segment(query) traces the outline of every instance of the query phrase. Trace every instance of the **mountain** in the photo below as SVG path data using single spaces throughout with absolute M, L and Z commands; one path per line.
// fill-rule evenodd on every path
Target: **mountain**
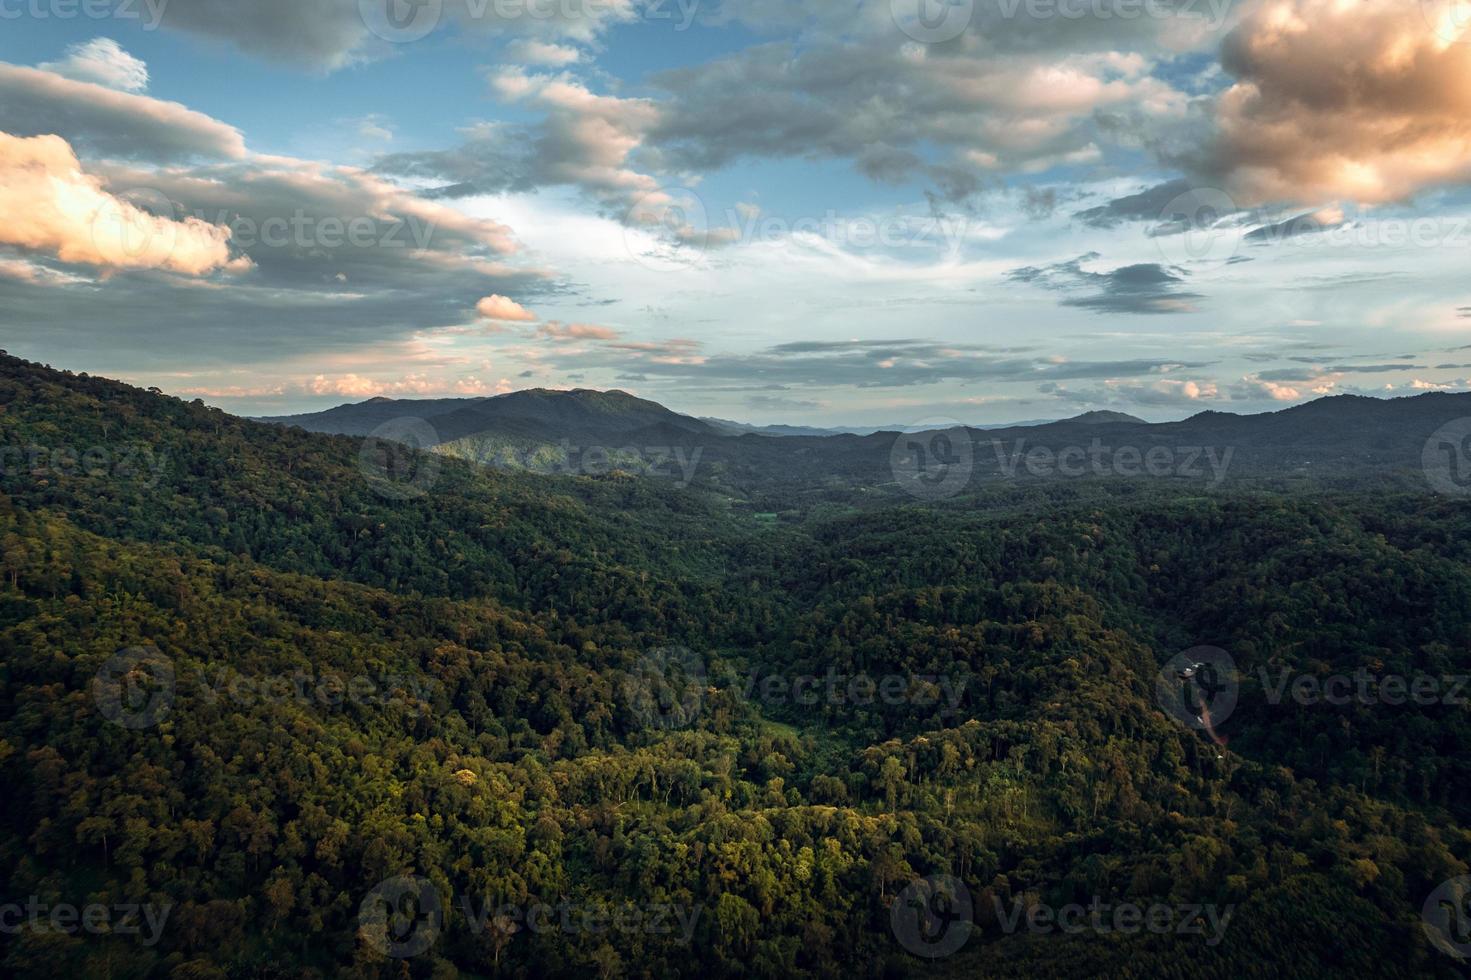
M 889 431 L 922 431 L 933 426 L 914 426 L 900 425 L 820 428 L 777 424 L 760 426 L 715 418 L 701 417 L 703 421 L 724 430 L 729 434 L 753 434 L 781 436 L 871 435 L 876 432 Z M 970 425 L 977 430 L 1022 426 L 1041 425 L 1053 420 L 1033 420 L 1009 423 Z M 1100 413 L 1115 416 L 1121 413 Z M 1132 416 L 1120 416 L 1125 419 Z
M 350 435 L 368 435 L 384 424 L 406 418 L 423 419 L 437 436 L 436 442 L 447 442 L 487 432 L 505 436 L 530 439 L 557 439 L 569 437 L 592 442 L 663 432 L 712 436 L 719 432 L 708 423 L 674 412 L 654 402 L 619 391 L 528 389 L 486 398 L 403 400 L 376 398 L 363 403 L 347 404 L 319 413 L 258 419 L 272 424 L 296 426 L 308 431 Z

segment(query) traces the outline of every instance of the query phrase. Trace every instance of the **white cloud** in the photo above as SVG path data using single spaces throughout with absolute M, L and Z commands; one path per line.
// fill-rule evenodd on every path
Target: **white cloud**
M 41 64 L 38 68 L 80 81 L 91 82 L 125 92 L 143 92 L 148 86 L 149 74 L 146 64 L 123 49 L 114 39 L 100 37 L 91 41 L 70 45 L 61 61 Z

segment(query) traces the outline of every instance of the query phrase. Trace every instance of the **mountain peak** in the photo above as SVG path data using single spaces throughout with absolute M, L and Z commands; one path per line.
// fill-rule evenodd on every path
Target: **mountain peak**
M 1075 423 L 1090 424 L 1120 423 L 1149 424 L 1144 420 L 1122 412 L 1103 410 L 1092 410 L 1068 420 Z

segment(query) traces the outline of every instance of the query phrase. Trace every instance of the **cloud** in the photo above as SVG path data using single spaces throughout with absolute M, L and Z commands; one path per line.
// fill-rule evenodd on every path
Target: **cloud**
M 392 141 L 395 137 L 391 124 L 384 116 L 374 113 L 356 120 L 356 131 L 359 136 L 368 139 L 387 141 Z
M 91 41 L 74 44 L 68 47 L 62 61 L 41 64 L 37 68 L 75 80 L 94 83 L 125 92 L 141 92 L 148 87 L 149 75 L 146 64 L 122 49 L 117 42 L 109 38 L 100 37 Z
M 158 20 L 163 27 L 224 41 L 252 55 L 322 71 L 332 71 L 353 64 L 388 56 L 399 45 L 391 42 L 412 40 L 455 27 L 465 36 L 507 36 L 592 42 L 615 24 L 629 22 L 637 16 L 635 0 L 604 0 L 579 4 L 559 3 L 496 4 L 477 0 L 447 0 L 404 7 L 412 18 L 405 31 L 381 18 L 383 3 L 361 4 L 355 0 L 168 0 Z
M 57 135 L 68 141 L 81 154 L 170 164 L 199 158 L 238 159 L 247 155 L 243 138 L 236 129 L 179 104 L 114 90 L 102 85 L 65 78 L 49 71 L 0 63 L 0 131 L 19 136 Z
M 1244 242 L 1257 245 L 1277 242 L 1306 235 L 1323 233 L 1344 225 L 1346 220 L 1342 208 L 1334 206 L 1296 215 L 1281 222 L 1265 225 L 1255 229 L 1244 236 Z
M 969 39 L 954 52 L 897 43 L 891 31 L 862 41 L 826 40 L 808 45 L 772 42 L 706 64 L 666 71 L 653 79 L 667 94 L 648 141 L 671 167 L 704 173 L 747 157 L 850 159 L 866 176 L 879 181 L 926 180 L 942 185 L 943 197 L 964 197 L 991 176 L 1098 161 L 1106 134 L 1096 123 L 1097 114 L 1111 107 L 1154 115 L 1183 113 L 1185 99 L 1152 75 L 1148 58 L 1113 51 L 1021 52 L 1001 44 Z M 948 155 L 938 163 L 928 163 L 919 151 L 935 146 Z
M 1191 301 L 1202 298 L 1200 294 L 1183 290 L 1184 277 L 1157 263 L 1141 263 L 1122 266 L 1106 272 L 1096 272 L 1085 269 L 1083 265 L 1101 258 L 1096 252 L 1048 266 L 1018 268 L 1007 274 L 1010 279 L 1066 295 L 1061 304 L 1101 313 L 1154 314 L 1191 313 L 1197 310 Z M 1096 290 L 1079 295 L 1082 290 Z
M 695 341 L 602 343 L 588 350 L 550 350 L 543 359 L 544 365 L 566 371 L 589 369 L 616 370 L 653 381 L 676 380 L 706 388 L 719 384 L 735 384 L 749 390 L 795 387 L 832 388 L 896 388 L 956 381 L 1031 382 L 1157 376 L 1205 365 L 1184 362 L 1143 359 L 1104 361 L 1072 361 L 1062 358 L 1022 357 L 1007 354 L 1005 349 L 921 339 L 902 340 L 800 341 L 777 345 L 752 353 L 704 353 Z
M 112 269 L 160 269 L 196 277 L 220 270 L 239 273 L 251 267 L 250 259 L 231 255 L 229 230 L 189 216 L 178 222 L 170 216 L 152 214 L 127 199 L 109 193 L 97 177 L 86 174 L 71 147 L 58 136 L 20 138 L 0 132 L 0 212 L 7 216 L 0 224 L 0 242 L 52 256 L 64 263 Z
M 1148 187 L 1141 191 L 1112 200 L 1105 204 L 1073 213 L 1073 218 L 1093 228 L 1111 229 L 1127 222 L 1160 221 L 1164 209 L 1177 199 L 1191 190 L 1190 181 L 1180 178 Z
M 511 60 L 525 64 L 550 67 L 565 67 L 579 61 L 582 54 L 577 48 L 565 45 L 561 45 L 532 40 L 515 41 L 507 47 L 506 54 Z
M 597 340 L 614 340 L 618 338 L 618 332 L 610 328 L 587 324 L 563 324 L 553 321 L 542 325 L 537 331 L 538 336 L 556 341 Z
M 1073 389 L 1054 383 L 1045 383 L 1037 387 L 1039 392 L 1081 406 L 1131 406 L 1170 407 L 1191 406 L 1203 401 L 1212 401 L 1223 397 L 1216 383 L 1194 380 L 1161 379 L 1149 382 L 1119 381 L 1110 380 L 1101 385 L 1083 389 Z
M 476 311 L 482 318 L 501 321 L 529 322 L 537 320 L 536 315 L 511 299 L 497 293 L 477 301 Z
M 529 74 L 518 68 L 506 68 L 490 76 L 491 91 L 503 102 L 544 112 L 541 121 L 527 126 L 484 124 L 469 129 L 470 140 L 455 149 L 386 155 L 373 168 L 386 175 L 446 182 L 434 196 L 451 197 L 531 191 L 541 187 L 568 186 L 579 188 L 602 207 L 622 215 L 638 200 L 660 200 L 658 179 L 634 169 L 630 161 L 660 111 L 651 100 L 598 95 L 568 74 Z
M 1201 154 L 1185 154 L 1185 163 L 1218 178 L 1241 203 L 1287 202 L 1314 205 L 1339 200 L 1370 204 L 1403 200 L 1428 187 L 1471 180 L 1471 46 L 1466 24 L 1444 23 L 1440 32 L 1425 17 L 1438 6 L 1394 0 L 1265 0 L 1226 38 L 1221 55 L 1223 67 L 1237 81 L 1219 96 L 1215 113 L 1216 132 Z

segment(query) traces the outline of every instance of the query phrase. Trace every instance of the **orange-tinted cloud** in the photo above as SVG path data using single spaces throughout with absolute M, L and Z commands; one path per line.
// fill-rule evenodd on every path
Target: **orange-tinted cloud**
M 252 265 L 248 259 L 230 256 L 230 230 L 189 216 L 178 222 L 168 215 L 152 214 L 128 200 L 109 193 L 98 178 L 84 173 L 69 143 L 57 136 L 21 138 L 0 132 L 0 215 L 0 242 L 47 255 L 64 262 L 110 269 L 162 269 L 196 277 L 219 270 L 239 273 Z
M 1437 19 L 1435 3 L 1404 0 L 1269 0 L 1252 13 L 1225 41 L 1221 63 L 1238 81 L 1221 95 L 1217 108 L 1218 131 L 1204 169 L 1213 170 L 1242 204 L 1282 201 L 1315 204 L 1335 199 L 1370 204 L 1401 200 L 1428 186 L 1471 180 L 1471 43 L 1467 25 Z
M 493 294 L 480 300 L 476 308 L 479 315 L 484 319 L 520 322 L 531 322 L 537 319 L 536 315 L 511 299 L 499 294 Z

